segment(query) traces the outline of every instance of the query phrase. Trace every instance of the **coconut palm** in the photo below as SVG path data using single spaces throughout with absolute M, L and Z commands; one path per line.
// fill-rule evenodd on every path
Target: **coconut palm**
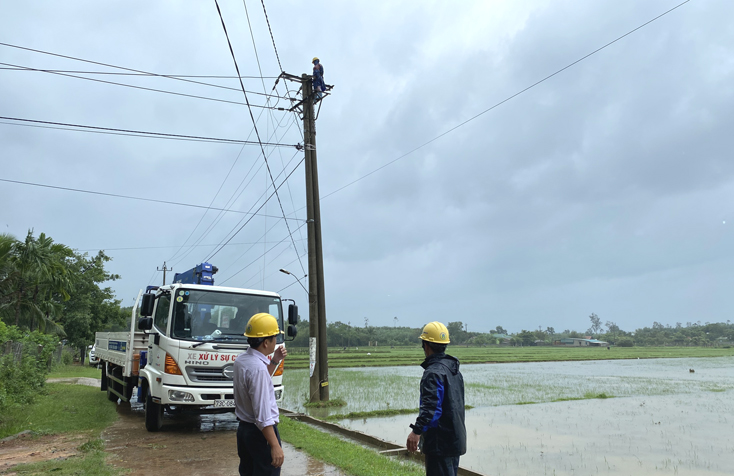
M 16 241 L 12 244 L 9 256 L 6 260 L 9 266 L 7 275 L 4 281 L 4 292 L 2 302 L 6 312 L 11 308 L 16 326 L 25 325 L 32 328 L 37 320 L 45 329 L 51 318 L 54 307 L 48 303 L 57 297 L 61 300 L 68 300 L 71 284 L 67 270 L 67 260 L 73 253 L 68 247 L 54 242 L 42 232 L 36 240 L 33 235 L 33 230 L 29 230 L 24 242 Z

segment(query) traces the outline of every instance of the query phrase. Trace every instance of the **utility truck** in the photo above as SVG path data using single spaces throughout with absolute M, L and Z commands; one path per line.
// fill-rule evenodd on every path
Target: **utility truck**
M 170 414 L 185 412 L 214 413 L 234 411 L 233 380 L 233 363 L 237 356 L 249 347 L 244 333 L 246 324 L 250 317 L 261 312 L 267 312 L 277 319 L 282 330 L 285 326 L 282 299 L 274 292 L 215 286 L 213 276 L 218 269 L 207 262 L 175 275 L 173 284 L 161 286 L 150 286 L 140 291 L 133 307 L 130 332 L 97 332 L 94 348 L 102 369 L 101 390 L 106 391 L 109 400 L 129 402 L 136 388 L 137 402 L 143 402 L 145 411 L 145 424 L 148 431 L 158 431 L 162 425 L 164 411 Z M 294 302 L 287 307 L 287 337 L 295 339 L 298 310 Z M 277 402 L 282 401 L 284 389 L 282 382 L 283 361 L 272 374 L 273 388 Z M 278 335 L 278 346 L 284 346 L 284 337 Z

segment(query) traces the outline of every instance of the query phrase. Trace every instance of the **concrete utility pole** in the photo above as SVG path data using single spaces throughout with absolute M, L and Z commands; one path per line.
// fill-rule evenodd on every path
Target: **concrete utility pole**
M 167 271 L 171 271 L 174 269 L 170 268 L 168 268 L 166 267 L 166 263 L 164 260 L 163 269 L 157 268 L 158 271 L 163 271 L 163 283 L 164 287 L 166 283 L 166 273 Z
M 309 313 L 310 337 L 316 340 L 316 365 L 310 379 L 310 401 L 329 401 L 329 394 L 328 367 L 323 263 L 320 208 L 315 131 L 314 102 L 312 87 L 312 77 L 304 73 L 301 77 L 304 132 L 305 165 L 308 234 L 309 298 Z

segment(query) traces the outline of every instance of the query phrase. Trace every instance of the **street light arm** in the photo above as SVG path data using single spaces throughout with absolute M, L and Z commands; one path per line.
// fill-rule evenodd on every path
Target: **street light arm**
M 285 274 L 292 276 L 304 290 L 307 294 L 310 297 L 310 293 L 304 286 L 301 282 L 299 278 L 294 275 L 289 271 L 285 269 L 281 268 L 279 271 Z M 303 279 L 304 278 L 305 278 L 309 275 L 304 275 Z

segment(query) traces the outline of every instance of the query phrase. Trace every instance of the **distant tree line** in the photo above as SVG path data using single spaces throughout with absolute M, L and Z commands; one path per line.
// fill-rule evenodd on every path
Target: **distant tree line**
M 524 330 L 510 334 L 500 324 L 487 333 L 468 331 L 466 325 L 460 321 L 446 323 L 452 344 L 480 346 L 507 344 L 514 346 L 549 345 L 564 338 L 583 338 L 587 337 L 607 342 L 612 345 L 627 346 L 697 346 L 734 345 L 734 325 L 729 320 L 725 323 L 696 322 L 678 323 L 674 326 L 666 325 L 654 322 L 652 326 L 629 331 L 622 330 L 617 324 L 611 321 L 602 322 L 596 314 L 591 314 L 589 318 L 591 326 L 584 332 L 567 329 L 557 333 L 553 327 L 540 328 L 536 330 Z M 370 345 L 391 346 L 417 345 L 421 329 L 401 326 L 353 326 L 349 323 L 337 322 L 327 323 L 327 339 L 329 348 L 366 346 Z M 298 336 L 291 346 L 298 347 L 308 347 L 309 325 L 307 319 L 298 323 Z

